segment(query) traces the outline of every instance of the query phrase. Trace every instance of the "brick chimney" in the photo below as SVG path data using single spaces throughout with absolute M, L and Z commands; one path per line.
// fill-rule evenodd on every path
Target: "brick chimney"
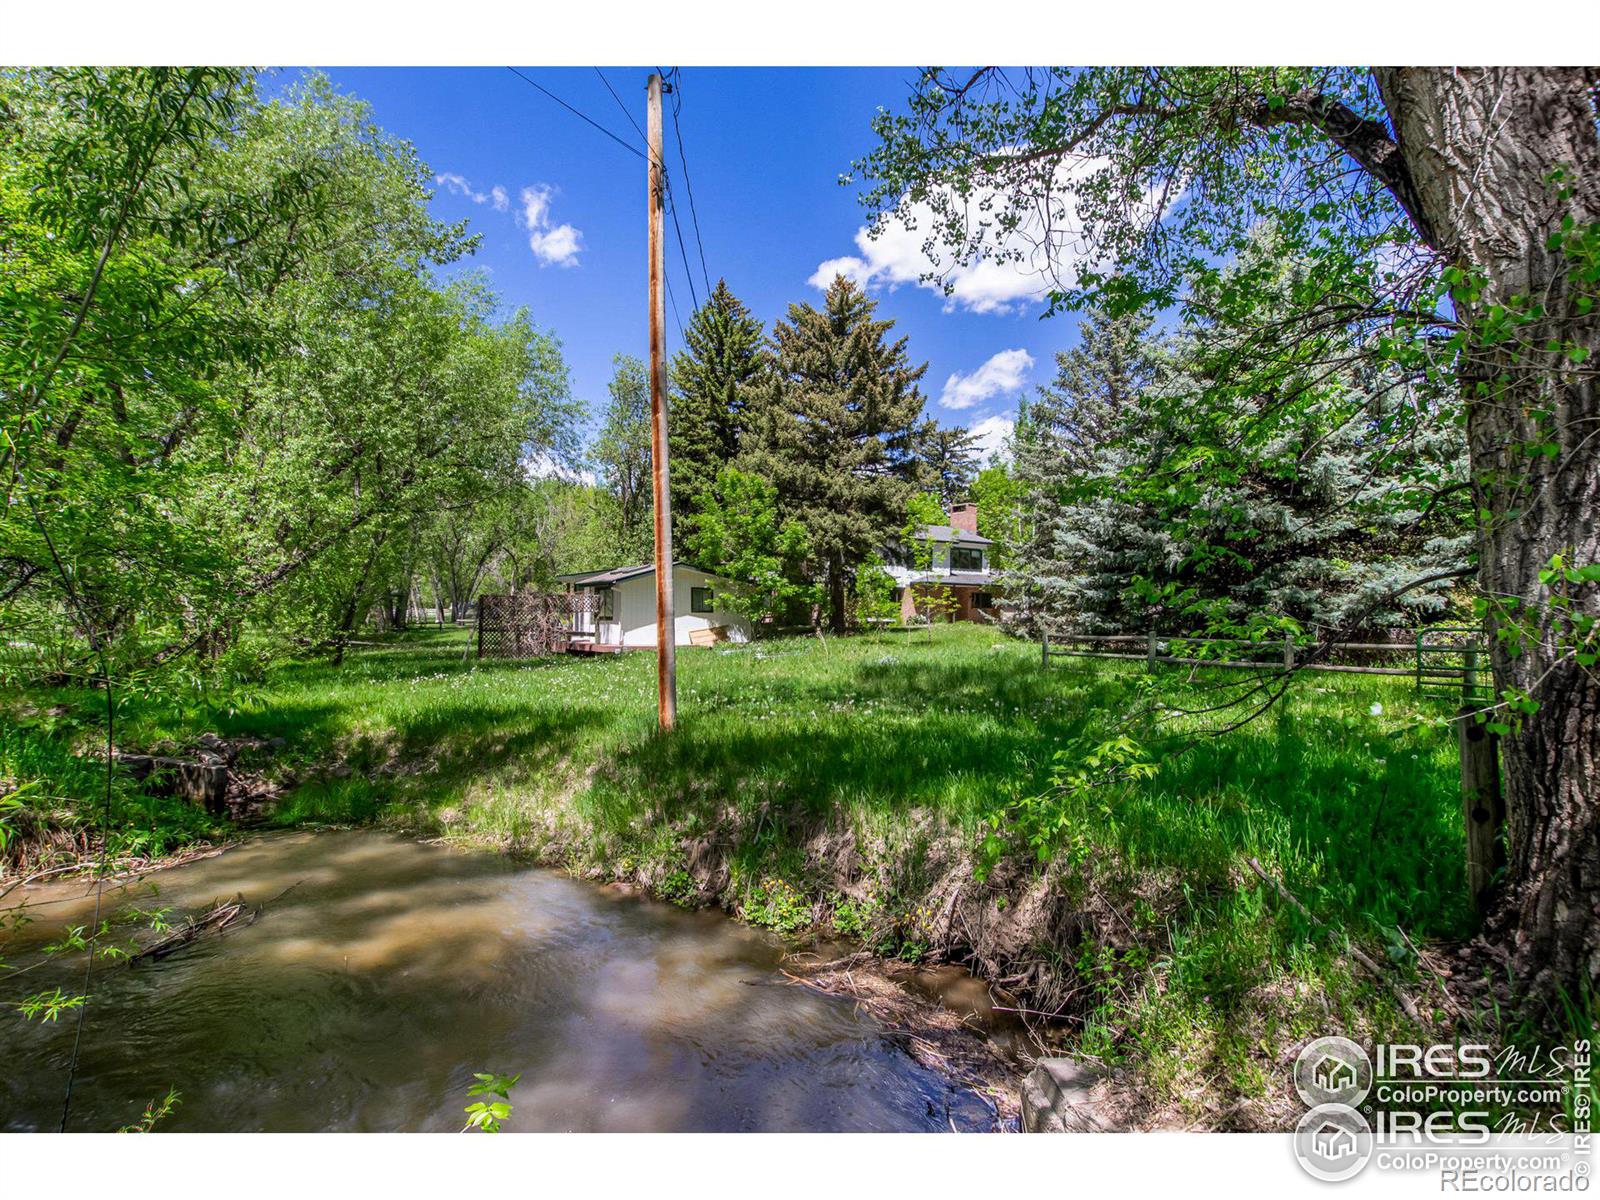
M 978 532 L 977 525 L 978 506 L 974 503 L 966 503 L 953 506 L 950 511 L 950 523 L 953 528 L 975 534 Z

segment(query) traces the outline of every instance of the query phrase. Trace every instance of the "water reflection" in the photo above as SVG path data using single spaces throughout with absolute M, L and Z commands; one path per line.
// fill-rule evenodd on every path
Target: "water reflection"
M 107 1130 L 133 1120 L 146 1102 L 175 1086 L 183 1103 L 165 1127 L 180 1130 L 457 1130 L 473 1071 L 521 1072 L 510 1129 L 530 1130 L 902 1130 L 988 1127 L 989 1109 L 907 1058 L 849 1003 L 782 984 L 775 940 L 714 914 L 681 912 L 490 855 L 457 851 L 372 832 L 279 835 L 153 877 L 143 886 L 107 891 L 107 910 L 130 902 L 192 912 L 235 893 L 268 907 L 256 923 L 156 962 L 98 967 L 73 1100 L 73 1129 Z M 11 992 L 71 984 L 80 962 L 56 962 L 8 983 L 0 997 L 0 1129 L 54 1128 L 71 1045 L 72 1023 L 21 1022 Z M 31 892 L 36 918 L 2 953 L 14 963 L 69 924 L 87 922 L 94 900 L 79 886 Z

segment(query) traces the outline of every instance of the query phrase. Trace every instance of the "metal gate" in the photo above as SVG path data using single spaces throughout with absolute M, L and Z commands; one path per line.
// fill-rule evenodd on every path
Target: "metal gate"
M 1416 685 L 1419 693 L 1469 704 L 1487 703 L 1494 698 L 1488 644 L 1481 627 L 1441 627 L 1421 629 L 1416 636 Z

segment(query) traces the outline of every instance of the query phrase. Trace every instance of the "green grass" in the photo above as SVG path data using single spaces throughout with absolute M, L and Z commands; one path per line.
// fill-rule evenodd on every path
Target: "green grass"
M 340 667 L 313 661 L 282 666 L 237 710 L 199 713 L 135 705 L 122 719 L 136 742 L 179 742 L 199 729 L 288 739 L 270 767 L 301 779 L 274 818 L 282 824 L 379 822 L 496 842 L 591 872 L 643 880 L 679 904 L 714 897 L 756 922 L 790 932 L 814 919 L 900 954 L 932 953 L 954 853 L 971 853 L 992 833 L 1002 848 L 986 882 L 961 886 L 1003 916 L 1040 884 L 1086 918 L 1006 953 L 1042 965 L 1068 1004 L 1080 1047 L 1137 1070 L 1142 1103 L 1187 1119 L 1245 1101 L 1261 1109 L 1244 1123 L 1275 1124 L 1287 1077 L 1275 1057 L 1298 1037 L 1340 1030 L 1364 1037 L 1396 1029 L 1401 1018 L 1386 992 L 1352 971 L 1341 940 L 1348 935 L 1412 973 L 1397 927 L 1417 942 L 1465 936 L 1473 921 L 1463 879 L 1456 754 L 1443 703 L 1419 699 L 1405 680 L 1327 674 L 1300 680 L 1287 702 L 1235 732 L 1163 754 L 1151 779 L 1091 787 L 1038 802 L 1061 826 L 1047 870 L 1022 842 L 1018 819 L 1048 789 L 1056 750 L 1102 737 L 1144 679 L 1143 665 L 1077 660 L 1040 669 L 1037 648 L 976 626 L 680 651 L 680 729 L 668 739 L 656 735 L 653 655 L 516 664 L 474 662 L 464 632 L 417 632 L 353 655 Z M 1330 937 L 1278 902 L 1245 866 L 1252 856 L 1338 932 Z M 1202 694 L 1182 670 L 1159 673 L 1160 695 L 1174 706 Z M 694 861 L 710 845 L 722 874 Z M 0 772 L 23 778 L 13 753 Z M 1160 744 L 1185 725 L 1164 725 Z

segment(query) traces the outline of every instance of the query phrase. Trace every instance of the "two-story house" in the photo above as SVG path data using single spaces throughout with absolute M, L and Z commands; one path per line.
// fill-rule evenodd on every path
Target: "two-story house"
M 992 614 L 995 604 L 995 576 L 991 561 L 992 540 L 977 534 L 977 504 L 961 504 L 951 508 L 949 525 L 929 525 L 918 528 L 913 546 L 892 546 L 886 555 L 888 572 L 895 580 L 903 619 L 910 620 L 918 614 L 917 598 L 935 588 L 946 588 L 957 604 L 952 620 L 980 621 L 979 613 Z

